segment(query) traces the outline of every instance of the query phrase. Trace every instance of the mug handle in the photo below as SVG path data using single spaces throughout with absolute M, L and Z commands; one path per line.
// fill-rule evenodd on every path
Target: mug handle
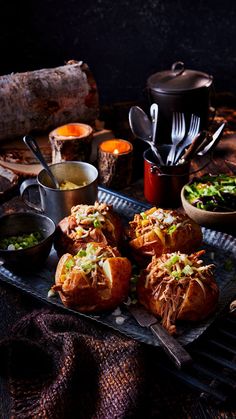
M 25 182 L 24 180 L 20 186 L 20 194 L 25 204 L 31 208 L 40 212 L 43 213 L 43 208 L 38 205 L 33 203 L 26 198 L 25 199 L 24 193 L 26 190 L 34 186 L 35 186 L 39 187 L 38 183 L 36 179 L 26 179 Z

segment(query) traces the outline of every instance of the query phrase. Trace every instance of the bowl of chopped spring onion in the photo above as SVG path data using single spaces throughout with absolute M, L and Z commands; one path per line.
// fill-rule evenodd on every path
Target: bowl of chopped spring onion
M 54 238 L 55 230 L 55 223 L 48 217 L 41 214 L 30 212 L 24 212 L 20 213 L 13 213 L 5 215 L 0 218 L 0 262 L 15 271 L 33 271 L 42 267 L 48 256 L 51 250 Z
M 207 174 L 199 178 L 194 178 L 182 188 L 181 195 L 181 199 L 183 207 L 188 216 L 202 226 L 211 227 L 224 227 L 235 226 L 236 220 L 236 176 L 232 176 L 225 174 L 221 174 L 213 175 Z

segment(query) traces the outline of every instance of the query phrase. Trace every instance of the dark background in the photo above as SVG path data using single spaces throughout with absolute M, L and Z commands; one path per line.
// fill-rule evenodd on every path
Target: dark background
M 100 95 L 100 103 L 107 104 L 127 100 L 138 100 L 144 96 L 147 77 L 157 71 L 169 69 L 174 61 L 182 60 L 187 68 L 204 71 L 214 76 L 216 91 L 229 91 L 236 94 L 236 10 L 235 1 L 227 0 L 222 1 L 210 0 L 191 1 L 186 0 L 41 0 L 6 0 L 5 10 L 1 10 L 0 41 L 0 74 L 5 74 L 63 65 L 69 59 L 81 60 L 87 63 L 92 71 L 97 82 Z

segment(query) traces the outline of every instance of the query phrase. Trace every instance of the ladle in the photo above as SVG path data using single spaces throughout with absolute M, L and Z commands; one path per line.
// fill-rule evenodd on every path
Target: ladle
M 56 189 L 60 189 L 60 186 L 57 180 L 54 176 L 44 158 L 36 141 L 32 136 L 27 135 L 23 137 L 24 144 L 25 143 L 35 156 L 37 159 L 39 161 L 50 177 Z
M 156 148 L 154 143 L 153 140 L 154 137 L 153 132 L 154 123 L 151 122 L 146 114 L 140 107 L 136 106 L 132 106 L 129 112 L 129 123 L 132 131 L 135 136 L 140 139 L 148 143 L 150 146 L 153 152 L 161 165 L 165 165 L 160 154 Z

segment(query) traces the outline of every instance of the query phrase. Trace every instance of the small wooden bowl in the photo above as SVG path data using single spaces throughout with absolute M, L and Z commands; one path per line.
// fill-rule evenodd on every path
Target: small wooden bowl
M 187 215 L 197 223 L 202 226 L 210 228 L 223 228 L 223 229 L 235 226 L 236 222 L 236 211 L 230 212 L 216 212 L 200 209 L 192 205 L 187 199 L 185 195 L 185 189 L 186 185 L 184 185 L 181 191 L 181 197 L 182 205 Z

